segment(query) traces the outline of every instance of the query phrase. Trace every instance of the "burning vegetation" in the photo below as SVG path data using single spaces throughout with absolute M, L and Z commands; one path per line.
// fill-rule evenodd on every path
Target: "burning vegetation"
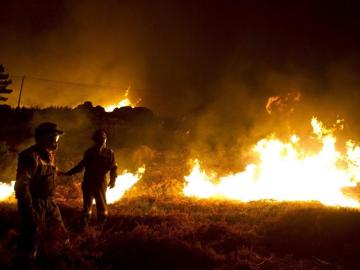
M 158 118 L 145 108 L 120 107 L 109 112 L 86 103 L 74 109 L 57 108 L 30 112 L 24 109 L 21 113 L 28 117 L 20 117 L 11 110 L 5 109 L 8 116 L 1 120 L 22 119 L 19 125 L 24 132 L 20 134 L 12 129 L 7 152 L 14 152 L 29 144 L 31 126 L 36 126 L 38 119 L 55 121 L 67 131 L 58 149 L 58 168 L 69 168 L 77 162 L 90 142 L 84 134 L 91 134 L 93 129 L 105 127 L 109 132 L 109 143 L 114 149 L 122 172 L 118 176 L 115 187 L 106 192 L 109 208 L 109 218 L 102 233 L 91 227 L 82 233 L 78 234 L 78 219 L 81 215 L 81 176 L 59 177 L 57 197 L 65 223 L 71 234 L 72 245 L 49 254 L 45 246 L 38 262 L 39 267 L 51 267 L 55 269 L 145 269 L 172 269 L 175 264 L 181 269 L 329 269 L 355 269 L 357 258 L 355 239 L 360 239 L 357 229 L 360 223 L 359 202 L 356 193 L 360 176 L 360 148 L 355 142 L 348 140 L 342 147 L 336 135 L 343 127 L 344 121 L 337 121 L 333 127 L 327 127 L 315 117 L 311 121 L 312 133 L 305 137 L 292 133 L 287 140 L 274 134 L 260 138 L 251 148 L 251 162 L 246 163 L 243 170 L 227 173 L 220 169 L 203 166 L 203 155 L 193 160 L 194 152 L 190 149 L 191 125 L 182 122 L 181 127 Z M 0 186 L 0 212 L 3 222 L 0 228 L 0 263 L 7 267 L 14 267 L 15 241 L 18 229 L 16 206 L 13 194 L 13 182 L 8 181 Z M 16 171 L 16 155 L 7 155 L 13 161 L 4 162 Z M 20 145 L 12 143 L 20 135 L 25 137 Z M 274 116 L 280 103 L 270 105 Z M 6 138 L 4 130 L 1 130 L 2 141 Z M 73 119 L 69 125 L 62 119 Z M 192 160 L 191 169 L 186 165 Z
M 117 176 L 115 185 L 113 189 L 108 189 L 106 193 L 107 201 L 110 205 L 111 204 L 115 203 L 121 199 L 125 192 L 131 188 L 135 184 L 140 180 L 145 171 L 145 167 L 140 167 L 135 174 L 125 171 Z M 14 202 L 15 200 L 14 193 L 14 189 L 15 181 L 11 181 L 11 184 L 4 183 L 0 183 L 0 202 Z
M 359 207 L 359 201 L 344 194 L 344 189 L 356 186 L 360 181 L 360 147 L 350 140 L 346 142 L 345 153 L 340 153 L 336 147 L 336 138 L 333 134 L 333 130 L 325 128 L 319 120 L 312 118 L 311 123 L 313 130 L 313 135 L 311 139 L 315 144 L 313 149 L 307 149 L 302 144 L 302 140 L 295 134 L 291 135 L 288 141 L 284 142 L 274 136 L 259 140 L 252 149 L 259 162 L 247 165 L 244 171 L 220 177 L 215 173 L 210 174 L 200 168 L 199 160 L 195 160 L 191 174 L 185 177 L 187 183 L 184 189 L 184 195 L 205 198 L 218 198 L 238 200 L 244 202 L 268 199 L 282 201 L 319 201 L 325 205 L 334 206 Z
M 360 1 L 285 1 L 163 1 L 93 1 L 47 0 L 25 1 L 1 1 L 0 30 L 0 58 L 7 70 L 0 64 L 0 269 L 77 269 L 256 270 L 358 270 L 360 237 L 360 75 Z M 46 165 L 52 171 L 39 170 L 53 187 L 56 173 L 56 190 L 53 206 L 58 204 L 70 241 L 55 241 L 61 234 L 51 229 L 35 208 L 26 191 L 15 200 L 14 189 L 19 153 L 34 143 L 34 128 L 45 122 L 55 123 L 64 133 L 59 140 L 55 163 Z M 66 170 L 77 165 L 92 144 L 91 136 L 97 129 L 106 132 L 111 155 L 104 154 L 105 161 L 111 160 L 109 188 L 106 192 L 108 210 L 104 206 L 105 180 L 98 198 L 98 211 L 89 211 L 92 203 L 87 199 L 82 211 L 83 195 L 96 195 L 93 191 L 84 192 L 83 176 L 66 174 Z M 38 238 L 40 245 L 32 249 L 33 260 L 24 260 L 18 246 L 28 223 L 36 223 L 30 234 Z M 18 220 L 23 208 L 30 221 Z M 90 167 L 101 167 L 97 158 Z M 115 182 L 115 167 L 119 173 Z
M 13 198 L 14 194 L 14 189 L 15 181 L 11 181 L 11 183 L 10 184 L 4 183 L 0 183 L 0 202 L 7 201 L 11 201 L 15 198 Z
M 135 174 L 126 171 L 119 175 L 116 179 L 115 187 L 111 189 L 108 189 L 106 193 L 107 201 L 110 205 L 120 200 L 126 191 L 128 190 L 140 180 L 142 176 L 145 172 L 145 166 L 139 168 Z
M 124 95 L 124 98 L 118 102 L 119 103 L 109 105 L 104 108 L 106 112 L 111 112 L 115 110 L 116 108 L 129 107 L 133 108 L 137 106 L 141 101 L 141 99 L 138 99 L 137 102 L 133 103 L 129 98 L 128 96 L 129 94 L 130 86 L 126 91 Z

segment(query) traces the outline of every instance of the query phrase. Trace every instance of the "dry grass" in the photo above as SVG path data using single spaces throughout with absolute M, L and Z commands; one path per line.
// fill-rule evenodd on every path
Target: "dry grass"
M 59 179 L 57 199 L 61 207 L 64 220 L 71 236 L 71 247 L 59 247 L 54 251 L 43 251 L 34 269 L 216 269 L 220 270 L 227 269 L 358 269 L 358 255 L 360 239 L 360 211 L 352 209 L 325 207 L 318 203 L 261 201 L 246 203 L 216 200 L 199 200 L 186 198 L 180 195 L 184 184 L 182 177 L 188 172 L 186 166 L 178 166 L 179 156 L 174 157 L 168 152 L 166 156 L 161 155 L 147 164 L 146 174 L 125 196 L 120 202 L 110 206 L 110 215 L 103 232 L 99 232 L 94 225 L 83 233 L 78 232 L 81 204 L 80 176 Z M 0 264 L 4 269 L 19 266 L 14 258 L 18 225 L 16 206 L 12 204 L 0 204 Z
M 111 129 L 110 138 L 114 144 L 120 167 L 135 170 L 139 164 L 146 163 L 146 174 L 126 195 L 120 202 L 110 206 L 110 215 L 103 232 L 99 232 L 93 225 L 86 231 L 79 233 L 78 228 L 81 211 L 81 191 L 79 185 L 82 176 L 59 179 L 58 200 L 66 226 L 69 230 L 71 238 L 71 246 L 56 245 L 44 247 L 36 263 L 32 266 L 23 264 L 15 257 L 19 222 L 15 204 L 0 203 L 0 269 L 7 269 L 118 269 L 218 269 L 359 269 L 360 223 L 360 211 L 351 209 L 325 207 L 317 203 L 284 203 L 264 201 L 245 203 L 188 199 L 180 195 L 185 181 L 182 177 L 190 172 L 186 164 L 191 152 L 186 144 L 175 136 L 171 129 L 155 129 L 155 125 L 148 128 L 145 137 L 142 125 L 129 120 L 126 128 L 123 128 L 126 118 L 116 120 L 108 118 L 104 123 Z M 9 112 L 13 117 L 2 117 L 1 141 L 7 142 L 2 144 L 0 168 L 5 180 L 14 180 L 17 152 L 15 147 L 22 148 L 31 136 L 31 131 L 37 120 L 56 121 L 63 126 L 67 134 L 62 140 L 58 155 L 58 165 L 60 169 L 68 169 L 79 161 L 84 149 L 89 146 L 89 133 L 105 119 L 95 117 L 97 112 L 84 118 L 82 113 L 65 110 L 66 114 L 54 109 L 43 113 L 28 111 L 23 112 L 17 121 L 17 112 Z M 210 156 L 219 164 L 228 164 Z M 145 148 L 142 143 L 150 147 Z
M 360 214 L 357 210 L 324 207 L 316 203 L 299 203 L 253 202 L 245 204 L 230 202 L 197 200 L 178 198 L 160 200 L 153 197 L 139 197 L 137 198 L 127 198 L 110 207 L 110 215 L 103 232 L 99 232 L 92 227 L 83 233 L 77 232 L 80 213 L 80 204 L 75 205 L 61 204 L 64 220 L 71 233 L 72 246 L 60 249 L 56 255 L 39 259 L 37 267 L 43 269 L 50 266 L 59 269 L 357 269 L 360 237 Z M 2 204 L 0 209 L 1 221 L 0 231 L 1 241 L 0 252 L 2 265 L 11 267 L 15 264 L 11 259 L 14 253 L 17 224 L 17 215 L 15 205 Z

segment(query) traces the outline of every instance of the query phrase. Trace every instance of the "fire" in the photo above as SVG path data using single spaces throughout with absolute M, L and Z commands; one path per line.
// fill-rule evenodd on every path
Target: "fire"
M 316 143 L 320 145 L 320 150 L 314 153 L 301 148 L 300 139 L 297 135 L 292 135 L 287 143 L 275 138 L 263 139 L 257 142 L 253 149 L 255 155 L 259 157 L 259 161 L 246 166 L 244 171 L 221 177 L 210 175 L 200 168 L 199 161 L 195 160 L 193 168 L 189 176 L 185 176 L 186 184 L 183 191 L 186 196 L 192 196 L 202 198 L 221 198 L 232 199 L 246 202 L 256 200 L 269 199 L 283 201 L 318 201 L 325 205 L 331 206 L 360 207 L 359 201 L 343 194 L 343 188 L 355 187 L 360 181 L 360 147 L 351 141 L 346 142 L 346 151 L 342 155 L 336 148 L 336 139 L 334 135 L 334 129 L 328 129 L 314 117 L 311 121 Z M 215 178 L 220 181 L 214 183 Z
M 108 203 L 111 204 L 116 202 L 121 199 L 125 192 L 130 189 L 133 185 L 139 181 L 143 175 L 145 171 L 145 166 L 139 167 L 135 174 L 127 172 L 126 170 L 120 175 L 117 178 L 115 187 L 107 190 L 106 195 Z M 13 201 L 14 197 L 14 189 L 15 181 L 12 181 L 11 184 L 3 183 L 0 182 L 0 202 L 7 201 Z
M 289 92 L 291 93 L 287 93 L 287 95 L 283 96 L 273 96 L 268 98 L 267 103 L 265 107 L 267 113 L 271 115 L 274 111 L 281 114 L 286 113 L 290 114 L 295 111 L 293 106 L 300 101 L 301 97 L 301 93 L 299 92 Z
M 5 201 L 7 201 L 11 200 L 14 195 L 14 189 L 15 181 L 11 181 L 11 183 L 9 184 L 0 182 L 0 202 Z
M 134 103 L 133 104 L 129 98 L 128 99 L 129 89 L 131 88 L 128 88 L 125 93 L 124 98 L 117 103 L 118 104 L 114 104 L 107 106 L 104 108 L 106 112 L 111 112 L 118 108 L 129 106 L 133 108 L 134 107 L 142 100 L 140 99 L 138 99 L 138 101 Z
M 142 167 L 138 168 L 137 172 L 134 174 L 124 171 L 121 175 L 117 176 L 116 181 L 115 187 L 111 189 L 108 189 L 106 193 L 107 201 L 110 205 L 120 200 L 126 191 L 130 189 L 133 185 L 139 181 L 143 175 L 145 171 L 145 166 Z

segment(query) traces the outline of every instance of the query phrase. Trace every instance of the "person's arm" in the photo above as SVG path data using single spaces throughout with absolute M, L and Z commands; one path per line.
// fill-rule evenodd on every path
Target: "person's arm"
M 112 188 L 116 185 L 115 184 L 117 176 L 117 164 L 115 159 L 115 155 L 113 151 L 111 149 L 111 155 L 110 172 L 110 178 L 109 187 Z
M 85 167 L 87 163 L 88 157 L 88 151 L 86 151 L 84 155 L 82 160 L 76 165 L 71 169 L 64 173 L 63 175 L 68 176 L 72 176 L 70 175 L 76 174 L 82 171 Z
M 26 153 L 19 154 L 17 171 L 16 175 L 15 192 L 16 197 L 23 207 L 32 215 L 35 213 L 32 203 L 32 198 L 29 187 L 31 179 L 36 171 L 37 166 L 37 162 L 34 156 Z
M 68 171 L 63 174 L 66 176 L 70 176 L 74 174 L 76 174 L 80 172 L 84 169 L 85 164 L 84 160 L 85 159 L 81 160 L 78 164 Z

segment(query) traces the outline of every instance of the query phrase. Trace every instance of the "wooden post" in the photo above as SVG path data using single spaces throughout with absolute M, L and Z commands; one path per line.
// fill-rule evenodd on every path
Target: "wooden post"
M 22 76 L 22 78 L 20 90 L 18 101 L 17 109 L 20 109 L 20 105 L 21 99 L 23 88 L 25 77 L 26 76 Z

